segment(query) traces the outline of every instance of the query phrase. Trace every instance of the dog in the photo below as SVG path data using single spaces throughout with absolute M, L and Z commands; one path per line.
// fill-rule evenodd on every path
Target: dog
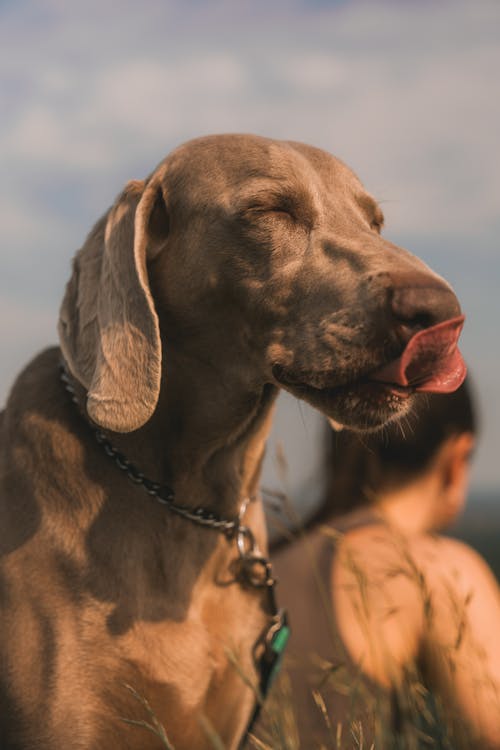
M 259 474 L 276 396 L 282 387 L 313 405 L 333 421 L 354 429 L 374 429 L 409 412 L 415 390 L 456 387 L 464 373 L 455 345 L 461 323 L 459 302 L 448 284 L 417 258 L 381 237 L 382 211 L 349 168 L 332 156 L 311 146 L 247 135 L 201 137 L 174 150 L 146 180 L 130 182 L 108 212 L 97 223 L 76 256 L 59 317 L 60 348 L 47 349 L 33 360 L 15 382 L 0 422 L 0 746 L 5 750 L 154 750 L 170 744 L 178 750 L 206 750 L 216 737 L 230 750 L 242 744 L 259 685 L 258 642 L 276 619 L 269 595 L 274 586 L 266 553 L 266 529 L 258 492 Z

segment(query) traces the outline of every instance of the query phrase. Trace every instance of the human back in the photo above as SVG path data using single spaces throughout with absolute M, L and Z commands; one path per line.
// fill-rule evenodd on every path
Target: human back
M 275 562 L 284 602 L 290 609 L 293 630 L 290 666 L 300 727 L 307 747 L 319 747 L 318 740 L 333 748 L 332 731 L 340 722 L 345 735 L 362 730 L 366 740 L 375 740 L 375 747 L 433 747 L 500 748 L 500 708 L 497 691 L 500 684 L 500 651 L 495 634 L 500 627 L 500 601 L 496 581 L 483 559 L 467 545 L 436 533 L 455 517 L 465 501 L 469 463 L 476 427 L 467 385 L 457 395 L 429 397 L 413 419 L 405 439 L 396 428 L 369 438 L 340 434 L 334 437 L 330 462 L 333 466 L 330 492 L 312 530 L 277 554 Z M 328 719 L 315 702 L 297 698 L 297 692 L 320 690 Z M 299 566 L 309 566 L 309 583 L 297 585 Z M 355 510 L 338 510 L 358 505 Z

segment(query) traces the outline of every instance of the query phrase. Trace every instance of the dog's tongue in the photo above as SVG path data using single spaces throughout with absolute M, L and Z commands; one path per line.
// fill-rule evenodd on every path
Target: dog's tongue
M 463 315 L 420 331 L 411 338 L 401 356 L 371 375 L 370 379 L 389 384 L 413 387 L 417 392 L 451 393 L 461 385 L 466 375 L 466 367 L 461 354 L 457 347 L 457 342 L 464 323 Z

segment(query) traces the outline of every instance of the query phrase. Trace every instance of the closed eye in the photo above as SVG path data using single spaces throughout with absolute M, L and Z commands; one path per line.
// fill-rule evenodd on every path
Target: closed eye
M 272 214 L 284 218 L 290 218 L 295 219 L 294 215 L 290 209 L 279 207 L 272 207 L 274 208 L 262 209 L 261 213 Z
M 291 206 L 287 205 L 273 205 L 258 203 L 251 204 L 242 209 L 241 213 L 245 216 L 250 216 L 254 215 L 263 217 L 268 216 L 274 216 L 278 218 L 291 219 L 295 221 L 296 217 Z
M 301 227 L 306 231 L 312 227 L 315 215 L 309 195 L 304 191 L 298 191 L 294 189 L 285 189 L 281 186 L 270 187 L 267 185 L 263 188 L 250 190 L 245 194 L 240 193 L 234 206 L 237 215 L 245 222 L 257 224 L 262 223 L 270 226 L 274 223 L 281 221 L 297 228 Z

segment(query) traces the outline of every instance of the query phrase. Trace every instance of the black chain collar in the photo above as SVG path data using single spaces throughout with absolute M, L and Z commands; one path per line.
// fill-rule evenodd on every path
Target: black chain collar
M 126 475 L 132 482 L 140 486 L 151 496 L 171 512 L 195 524 L 218 531 L 230 539 L 236 539 L 240 565 L 240 577 L 244 583 L 257 587 L 273 586 L 275 582 L 270 563 L 260 552 L 252 530 L 243 523 L 243 517 L 250 502 L 254 500 L 255 496 L 244 498 L 237 517 L 232 519 L 224 518 L 202 507 L 192 509 L 174 502 L 175 495 L 171 488 L 148 479 L 141 471 L 113 446 L 103 431 L 96 427 L 87 419 L 86 421 L 94 435 L 95 439 L 105 452 Z M 65 389 L 80 412 L 81 407 L 64 361 L 60 368 L 60 377 Z

